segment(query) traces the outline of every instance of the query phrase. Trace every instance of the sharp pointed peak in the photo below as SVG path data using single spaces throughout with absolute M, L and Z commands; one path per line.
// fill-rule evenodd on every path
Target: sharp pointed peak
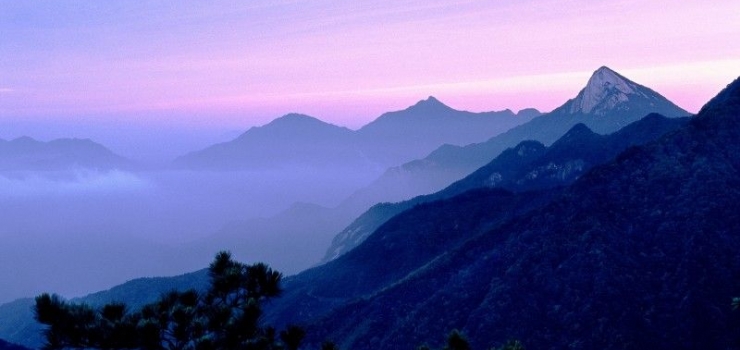
M 607 66 L 602 66 L 593 72 L 586 85 L 572 102 L 569 109 L 570 113 L 599 114 L 603 114 L 604 110 L 612 108 L 618 104 L 630 100 L 629 96 L 635 94 L 642 94 L 640 85 L 635 83 L 619 74 Z
M 593 74 L 602 73 L 612 73 L 617 74 L 616 71 L 615 71 L 607 66 L 601 66 L 596 71 L 595 70 Z
M 612 86 L 619 87 L 622 85 L 634 85 L 635 83 L 626 78 L 610 68 L 606 66 L 602 66 L 595 71 L 594 71 L 589 80 L 586 87 L 598 88 L 604 88 L 611 85 Z M 620 87 L 625 88 L 623 86 Z

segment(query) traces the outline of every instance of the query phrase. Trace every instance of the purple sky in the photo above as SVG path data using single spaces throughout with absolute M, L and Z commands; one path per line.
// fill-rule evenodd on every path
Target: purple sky
M 261 124 L 289 112 L 301 112 L 341 125 L 357 128 L 387 111 L 401 109 L 433 94 L 454 108 L 478 111 L 535 107 L 546 112 L 576 95 L 592 71 L 605 64 L 641 84 L 649 86 L 693 112 L 740 73 L 740 1 L 600 1 L 586 0 L 564 1 L 323 1 L 257 0 L 243 1 L 54 1 L 13 0 L 0 2 L 0 122 L 7 124 L 15 121 L 49 123 L 149 124 L 229 129 Z

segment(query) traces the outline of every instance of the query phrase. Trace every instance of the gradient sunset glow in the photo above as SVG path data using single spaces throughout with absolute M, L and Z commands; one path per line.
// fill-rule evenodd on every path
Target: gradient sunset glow
M 380 1 L 220 1 L 197 2 L 25 1 L 0 2 L 0 119 L 4 122 L 36 120 L 67 122 L 183 124 L 198 127 L 244 127 L 260 124 L 290 112 L 304 112 L 326 121 L 354 128 L 361 126 L 386 111 L 403 108 L 432 94 L 456 109 L 479 111 L 534 107 L 547 112 L 575 95 L 593 71 L 604 64 L 637 82 L 652 88 L 692 112 L 740 73 L 740 1 Z

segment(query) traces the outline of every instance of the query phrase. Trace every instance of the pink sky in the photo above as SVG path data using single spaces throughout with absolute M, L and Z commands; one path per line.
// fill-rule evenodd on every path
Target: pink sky
M 479 111 L 534 107 L 548 112 L 576 94 L 593 70 L 605 65 L 661 93 L 689 111 L 694 111 L 740 73 L 740 1 L 532 1 L 274 1 L 142 2 L 10 0 L 0 3 L 0 122 L 36 120 L 150 123 L 219 128 L 239 128 L 261 124 L 290 112 L 302 112 L 339 125 L 359 127 L 386 111 L 402 109 L 432 94 L 456 109 Z

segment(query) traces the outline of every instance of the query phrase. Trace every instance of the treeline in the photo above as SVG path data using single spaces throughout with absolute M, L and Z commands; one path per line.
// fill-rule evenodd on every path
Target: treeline
M 229 349 L 260 350 L 296 350 L 301 346 L 305 335 L 304 329 L 297 326 L 290 326 L 280 331 L 260 323 L 262 303 L 281 294 L 282 274 L 261 263 L 249 265 L 234 261 L 229 252 L 219 252 L 209 267 L 210 287 L 206 292 L 188 291 L 173 291 L 164 295 L 157 301 L 132 312 L 124 303 L 110 303 L 96 309 L 85 304 L 68 303 L 56 295 L 43 294 L 35 298 L 35 319 L 46 326 L 44 333 L 46 341 L 43 349 L 101 349 L 196 350 Z M 470 346 L 464 335 L 455 329 L 449 334 L 444 350 L 469 350 Z M 517 341 L 511 341 L 496 350 L 524 350 L 522 344 Z M 329 340 L 321 345 L 321 350 L 339 350 L 338 346 Z M 417 349 L 432 349 L 425 344 Z

